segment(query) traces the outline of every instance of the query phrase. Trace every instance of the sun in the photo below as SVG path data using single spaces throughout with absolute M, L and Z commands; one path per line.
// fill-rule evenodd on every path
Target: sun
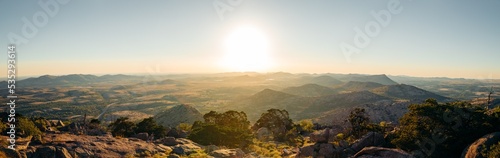
M 225 54 L 222 61 L 222 65 L 227 69 L 234 71 L 246 72 L 247 71 L 265 71 L 271 66 L 271 62 L 269 54 L 269 43 L 268 39 L 263 32 L 253 27 L 245 26 L 236 29 L 228 35 L 224 42 L 224 48 Z

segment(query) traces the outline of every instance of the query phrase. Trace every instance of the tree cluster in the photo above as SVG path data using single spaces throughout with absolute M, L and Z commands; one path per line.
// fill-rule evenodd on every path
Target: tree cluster
M 261 114 L 261 116 L 254 125 L 252 129 L 257 130 L 260 128 L 267 128 L 272 134 L 273 140 L 281 142 L 285 142 L 293 144 L 299 144 L 303 143 L 303 138 L 302 140 L 299 133 L 302 131 L 300 124 L 297 125 L 293 123 L 292 119 L 289 118 L 289 114 L 286 110 L 274 109 L 270 109 L 265 113 Z
M 116 120 L 116 121 L 112 123 L 108 126 L 110 129 L 113 136 L 128 137 L 135 135 L 137 133 L 143 133 L 154 134 L 155 138 L 161 138 L 165 136 L 166 136 L 167 129 L 161 125 L 159 125 L 154 121 L 153 117 L 146 118 L 144 119 L 140 122 L 136 124 L 135 123 L 128 120 L 129 118 L 125 117 L 121 117 Z
M 204 122 L 200 121 L 196 121 L 192 126 L 192 131 L 190 135 L 189 134 L 189 139 L 204 145 L 217 145 L 231 147 L 245 147 L 252 142 L 253 136 L 250 130 L 250 123 L 247 118 L 246 114 L 243 112 L 232 111 L 228 111 L 223 113 L 219 113 L 212 111 L 203 116 Z
M 484 135 L 500 130 L 500 123 L 499 112 L 494 112 L 487 115 L 487 110 L 482 107 L 472 105 L 467 102 L 456 102 L 440 104 L 434 99 L 429 99 L 421 104 L 416 104 L 409 106 L 409 111 L 400 120 L 400 130 L 397 130 L 392 136 L 391 143 L 397 147 L 402 149 L 424 157 L 459 157 L 463 150 L 470 144 Z

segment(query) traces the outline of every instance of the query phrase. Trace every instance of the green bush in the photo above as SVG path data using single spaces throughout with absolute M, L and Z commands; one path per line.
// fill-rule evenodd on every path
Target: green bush
M 265 127 L 273 134 L 274 140 L 278 141 L 283 142 L 287 140 L 286 134 L 295 127 L 292 121 L 289 117 L 289 113 L 285 110 L 274 109 L 270 109 L 265 113 L 261 114 L 261 116 L 254 125 L 252 129 L 257 130 L 260 128 Z
M 250 123 L 247 118 L 246 114 L 243 112 L 232 111 L 228 111 L 224 113 L 219 113 L 212 111 L 203 116 L 205 121 L 204 122 L 198 121 L 195 122 L 192 127 L 192 131 L 188 138 L 198 143 L 205 145 L 213 145 L 244 148 L 245 147 L 252 143 L 253 136 L 250 129 Z
M 189 132 L 192 130 L 192 125 L 187 123 L 180 123 L 176 128 L 179 130 L 181 130 Z
M 7 128 L 7 124 L 5 123 L 0 119 L 0 133 L 1 131 L 3 135 L 4 134 L 6 133 L 4 132 Z
M 154 134 L 154 137 L 157 138 L 161 138 L 166 136 L 167 132 L 166 128 L 161 125 L 158 125 L 154 119 L 152 118 L 154 117 L 150 117 L 144 119 L 136 125 L 136 133 L 140 133 L 145 132 L 149 134 Z
M 19 117 L 18 116 L 17 121 L 16 129 L 19 135 L 20 136 L 25 137 L 29 136 L 33 136 L 42 135 L 42 133 L 35 125 L 30 119 L 23 117 Z
M 500 156 L 500 142 L 497 143 L 499 144 L 495 144 L 489 147 L 491 148 L 487 149 L 489 148 L 483 148 L 483 151 L 481 153 L 483 157 L 490 158 L 499 158 Z
M 301 131 L 308 132 L 313 132 L 313 127 L 314 125 L 311 119 L 305 119 L 307 120 L 303 120 L 299 121 L 299 125 L 301 129 Z
M 130 118 L 124 117 L 120 117 L 114 122 L 109 125 L 109 127 L 111 130 L 112 135 L 116 137 L 116 136 L 123 137 L 129 137 L 133 135 L 136 127 L 134 123 L 130 121 L 127 120 Z
M 495 118 L 491 115 L 487 115 L 485 109 L 481 107 L 472 105 L 466 102 L 455 102 L 442 104 L 438 104 L 434 99 L 427 99 L 424 103 L 411 105 L 409 107 L 409 112 L 404 115 L 400 120 L 400 130 L 397 130 L 392 136 L 391 143 L 397 147 L 407 151 L 411 151 L 415 154 L 426 157 L 459 157 L 465 147 L 484 135 L 494 132 L 499 129 L 496 125 L 498 118 Z

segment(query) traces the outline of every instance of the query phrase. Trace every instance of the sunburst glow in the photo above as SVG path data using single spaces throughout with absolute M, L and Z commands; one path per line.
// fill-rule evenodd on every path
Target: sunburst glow
M 237 29 L 229 35 L 226 39 L 224 44 L 225 48 L 225 55 L 222 62 L 223 66 L 227 69 L 234 71 L 264 71 L 271 66 L 271 60 L 269 54 L 269 42 L 267 38 L 264 33 L 259 30 L 252 27 L 242 27 Z

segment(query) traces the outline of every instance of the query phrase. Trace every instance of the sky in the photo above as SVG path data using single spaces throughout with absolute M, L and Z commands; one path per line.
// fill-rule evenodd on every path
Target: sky
M 17 76 L 61 75 L 66 74 L 152 74 L 175 73 L 211 73 L 241 71 L 309 73 L 345 73 L 401 75 L 429 77 L 476 78 L 500 78 L 500 1 L 490 0 L 477 1 L 467 0 L 400 0 L 389 0 L 363 1 L 359 0 L 339 1 L 313 0 L 309 1 L 293 0 L 155 0 L 148 1 L 114 0 L 101 1 L 97 0 L 54 0 L 22 1 L 0 0 L 0 46 L 16 45 L 17 61 Z M 0 68 L 7 72 L 7 55 L 0 62 Z M 1 73 L 4 79 L 7 73 Z

